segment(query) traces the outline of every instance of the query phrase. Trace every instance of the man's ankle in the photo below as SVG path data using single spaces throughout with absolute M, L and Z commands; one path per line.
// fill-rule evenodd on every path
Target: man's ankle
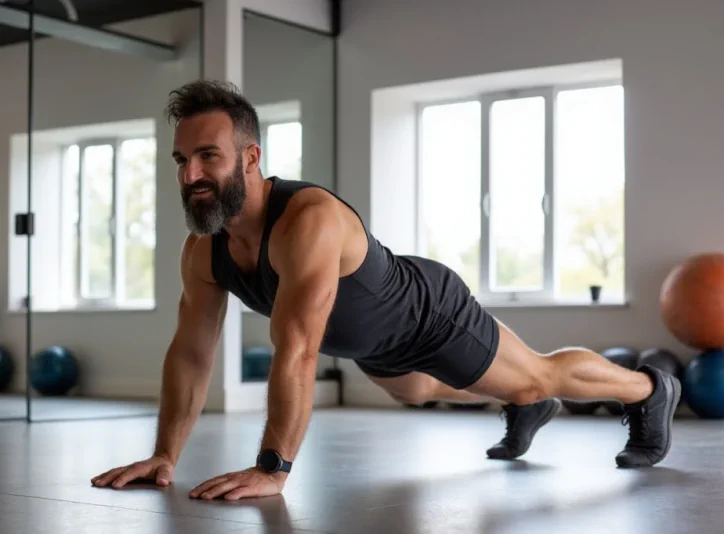
M 631 395 L 621 399 L 622 404 L 629 405 L 639 404 L 649 399 L 653 394 L 656 388 L 655 380 L 650 374 L 644 371 L 634 371 L 637 378 L 635 388 L 632 388 Z

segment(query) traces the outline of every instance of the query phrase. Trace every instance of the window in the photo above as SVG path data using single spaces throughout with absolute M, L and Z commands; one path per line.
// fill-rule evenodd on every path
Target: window
M 149 309 L 155 305 L 156 190 L 156 131 L 154 119 L 143 118 L 129 120 L 68 126 L 34 131 L 32 147 L 32 184 L 28 183 L 28 137 L 26 133 L 12 134 L 10 139 L 9 214 L 31 212 L 35 215 L 32 239 L 15 235 L 10 226 L 8 264 L 8 306 L 11 311 L 25 309 L 30 275 L 32 311 L 52 312 L 84 308 L 101 309 Z M 28 243 L 31 248 L 31 265 L 27 263 Z
M 154 301 L 155 201 L 156 192 L 155 181 L 156 144 L 153 137 L 92 140 L 65 147 L 63 162 L 63 194 L 61 207 L 62 233 L 63 304 L 67 306 L 100 304 L 121 306 L 138 304 L 147 305 Z
M 420 240 L 419 246 L 423 255 L 444 263 L 460 274 L 476 294 L 479 290 L 481 220 L 480 197 L 480 152 L 481 142 L 480 113 L 481 106 L 478 101 L 428 106 L 422 112 L 421 144 L 420 148 L 421 162 L 421 182 L 420 186 L 422 226 L 418 233 Z
M 284 179 L 293 180 L 302 180 L 302 124 L 296 120 L 287 122 L 267 123 L 262 126 L 262 173 L 267 176 L 278 176 Z
M 589 300 L 591 285 L 602 285 L 602 299 L 622 300 L 624 292 L 624 187 L 623 88 L 619 83 L 584 87 L 571 86 L 479 95 L 460 101 L 422 105 L 419 118 L 419 171 L 418 248 L 421 254 L 446 264 L 460 274 L 474 293 L 486 300 Z

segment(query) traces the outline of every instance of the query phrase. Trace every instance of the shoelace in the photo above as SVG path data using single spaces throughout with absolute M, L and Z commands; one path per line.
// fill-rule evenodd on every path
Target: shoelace
M 648 405 L 643 405 L 639 406 L 626 406 L 621 422 L 623 426 L 629 425 L 629 440 L 626 446 L 641 447 L 646 447 L 649 434 L 649 420 L 648 415 L 649 409 Z
M 506 429 L 504 438 L 502 440 L 503 443 L 508 443 L 509 437 L 514 427 L 517 420 L 518 410 L 514 407 L 510 405 L 504 405 L 499 415 L 506 423 Z

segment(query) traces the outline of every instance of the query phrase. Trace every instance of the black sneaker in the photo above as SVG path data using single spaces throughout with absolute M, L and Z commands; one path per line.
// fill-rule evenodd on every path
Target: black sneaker
M 522 405 L 506 404 L 501 413 L 506 417 L 506 434 L 502 440 L 487 450 L 488 457 L 495 459 L 514 459 L 524 454 L 529 448 L 535 435 L 540 428 L 547 423 L 560 411 L 562 404 L 560 400 L 552 398 L 529 405 Z
M 624 448 L 616 457 L 617 466 L 626 468 L 639 467 L 649 467 L 659 462 L 668 454 L 671 443 L 671 430 L 674 414 L 681 396 L 681 385 L 678 379 L 672 375 L 647 365 L 643 365 L 637 371 L 649 373 L 654 383 L 654 390 L 651 396 L 644 400 L 637 403 L 624 405 L 625 413 L 622 420 L 623 425 L 629 424 L 629 439 Z

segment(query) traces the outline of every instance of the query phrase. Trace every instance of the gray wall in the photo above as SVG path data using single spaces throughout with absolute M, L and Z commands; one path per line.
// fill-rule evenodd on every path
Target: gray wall
M 632 299 L 628 308 L 574 309 L 495 309 L 491 310 L 537 350 L 548 351 L 563 345 L 584 345 L 594 348 L 625 342 L 639 347 L 668 346 L 688 358 L 692 352 L 680 346 L 664 328 L 658 310 L 659 289 L 666 274 L 675 263 L 694 253 L 721 249 L 723 179 L 724 109 L 720 104 L 724 85 L 722 68 L 724 4 L 703 0 L 653 0 L 590 2 L 571 0 L 484 2 L 476 0 L 345 0 L 339 52 L 340 84 L 339 191 L 370 221 L 371 93 L 376 88 L 487 73 L 621 57 L 626 95 L 626 231 L 627 287 Z M 343 362 L 350 382 L 346 395 L 350 403 L 388 403 L 386 396 L 366 381 L 353 364 Z
M 243 93 L 256 106 L 294 100 L 300 101 L 302 130 L 302 179 L 328 187 L 333 188 L 333 85 L 334 73 L 333 42 L 332 38 L 286 24 L 256 16 L 249 16 L 244 18 L 243 33 Z
M 123 311 L 36 313 L 33 318 L 33 351 L 57 342 L 77 351 L 83 367 L 81 390 L 85 393 L 99 395 L 156 396 L 160 388 L 161 364 L 176 325 L 177 305 L 180 293 L 179 256 L 186 231 L 175 174 L 175 165 L 170 156 L 172 130 L 163 117 L 163 108 L 170 90 L 200 75 L 199 44 L 199 11 L 191 10 L 117 25 L 120 31 L 180 45 L 184 53 L 179 60 L 166 64 L 104 51 L 54 39 L 39 40 L 36 47 L 36 69 L 35 126 L 39 129 L 150 117 L 155 118 L 158 143 L 157 183 L 156 309 L 151 311 Z M 11 349 L 20 365 L 14 386 L 18 390 L 24 382 L 25 328 L 25 313 L 8 313 L 8 263 L 19 259 L 9 257 L 9 240 L 23 239 L 11 235 L 8 199 L 10 135 L 27 131 L 27 45 L 16 45 L 0 49 L 2 111 L 0 125 L 0 282 L 0 342 Z M 34 261 L 43 261 L 42 255 L 35 254 Z

